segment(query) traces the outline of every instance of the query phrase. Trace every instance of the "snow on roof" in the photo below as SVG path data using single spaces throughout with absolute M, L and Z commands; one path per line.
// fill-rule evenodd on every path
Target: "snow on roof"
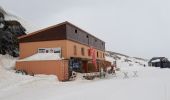
M 31 61 L 44 60 L 61 60 L 62 58 L 61 59 L 60 54 L 56 53 L 38 53 L 36 54 L 35 54 L 29 57 L 23 59 L 17 60 L 20 61 Z
M 111 63 L 112 65 L 115 60 L 113 57 L 105 56 L 106 61 L 110 61 Z
M 155 59 L 157 60 L 150 61 L 153 62 L 160 62 L 160 59 Z

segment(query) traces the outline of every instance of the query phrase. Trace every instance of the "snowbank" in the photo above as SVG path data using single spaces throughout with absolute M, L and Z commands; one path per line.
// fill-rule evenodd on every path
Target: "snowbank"
M 9 55 L 1 55 L 0 53 L 0 71 L 3 67 L 3 69 L 11 70 L 9 69 L 14 69 L 15 65 L 15 63 L 18 58 L 15 58 Z
M 20 75 L 15 76 L 15 74 L 13 77 L 9 76 L 10 75 L 8 72 L 7 76 L 0 77 L 0 99 L 3 100 L 16 100 L 20 99 L 27 100 L 70 100 L 104 100 L 102 99 L 110 100 L 114 100 L 112 99 L 119 100 L 169 100 L 170 98 L 170 79 L 166 76 L 170 76 L 170 69 L 163 69 L 150 67 L 146 67 L 136 66 L 132 67 L 124 66 L 126 67 L 122 67 L 120 72 L 117 72 L 117 76 L 116 77 L 111 75 L 109 78 L 89 81 L 83 80 L 81 77 L 82 75 L 78 73 L 78 77 L 75 81 L 60 83 L 61 82 L 56 82 L 55 79 L 44 76 L 36 76 L 36 79 L 31 76 L 28 77 L 22 76 L 22 78 L 16 78 Z M 135 70 L 139 71 L 137 72 L 138 76 L 134 78 L 132 71 L 134 71 Z M 121 72 L 124 71 L 128 72 L 128 78 L 124 78 L 124 74 Z M 13 78 L 11 80 L 7 77 L 9 77 Z M 5 78 L 9 79 L 5 80 Z M 4 80 L 1 80 L 3 78 Z

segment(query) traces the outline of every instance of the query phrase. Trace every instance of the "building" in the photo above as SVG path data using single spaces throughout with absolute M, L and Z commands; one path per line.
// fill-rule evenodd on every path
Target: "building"
M 148 63 L 149 66 L 151 66 L 163 68 L 170 68 L 170 63 L 168 59 L 164 57 L 153 57 Z
M 76 26 L 66 21 L 66 22 L 61 23 L 41 30 L 19 37 L 19 43 L 20 55 L 19 59 L 16 63 L 16 69 L 19 70 L 23 70 L 30 74 L 53 74 L 58 76 L 59 80 L 67 80 L 69 77 L 69 71 L 76 71 L 84 73 L 90 72 L 99 71 L 101 67 L 105 67 L 110 65 L 110 63 L 106 61 L 105 60 L 105 42 L 92 35 Z

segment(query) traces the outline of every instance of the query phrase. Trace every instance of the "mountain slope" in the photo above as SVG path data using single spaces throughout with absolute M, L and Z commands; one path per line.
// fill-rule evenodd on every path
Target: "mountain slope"
M 137 57 L 130 57 L 130 56 L 119 53 L 114 52 L 110 51 L 106 51 L 105 54 L 106 61 L 107 59 L 109 61 L 113 64 L 114 61 L 116 61 L 118 66 L 121 67 L 122 66 L 126 66 L 124 65 L 129 66 L 147 66 L 147 64 L 148 60 L 146 59 L 141 58 Z
M 26 32 L 25 34 L 26 30 L 21 24 L 19 21 L 10 19 L 11 20 L 5 20 L 9 18 L 10 14 L 8 14 L 5 10 L 0 7 L 0 54 L 4 55 L 7 54 L 8 54 L 14 57 L 18 57 L 19 55 L 19 51 L 18 47 L 19 48 L 17 36 L 18 37 L 26 34 Z M 11 17 L 13 17 L 12 14 Z

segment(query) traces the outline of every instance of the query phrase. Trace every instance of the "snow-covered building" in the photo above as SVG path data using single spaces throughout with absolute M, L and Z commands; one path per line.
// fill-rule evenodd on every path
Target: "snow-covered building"
M 69 71 L 88 72 L 99 71 L 99 68 L 108 66 L 110 63 L 106 61 L 105 60 L 105 42 L 92 35 L 76 26 L 66 21 L 66 22 L 61 23 L 41 30 L 34 32 L 24 36 L 19 37 L 20 57 L 20 58 L 16 63 L 16 69 L 21 70 L 23 70 L 30 74 L 54 74 L 58 76 L 59 80 L 67 80 L 69 77 Z
M 168 59 L 164 57 L 153 57 L 148 63 L 149 66 L 159 67 L 164 68 L 170 68 L 170 63 Z

